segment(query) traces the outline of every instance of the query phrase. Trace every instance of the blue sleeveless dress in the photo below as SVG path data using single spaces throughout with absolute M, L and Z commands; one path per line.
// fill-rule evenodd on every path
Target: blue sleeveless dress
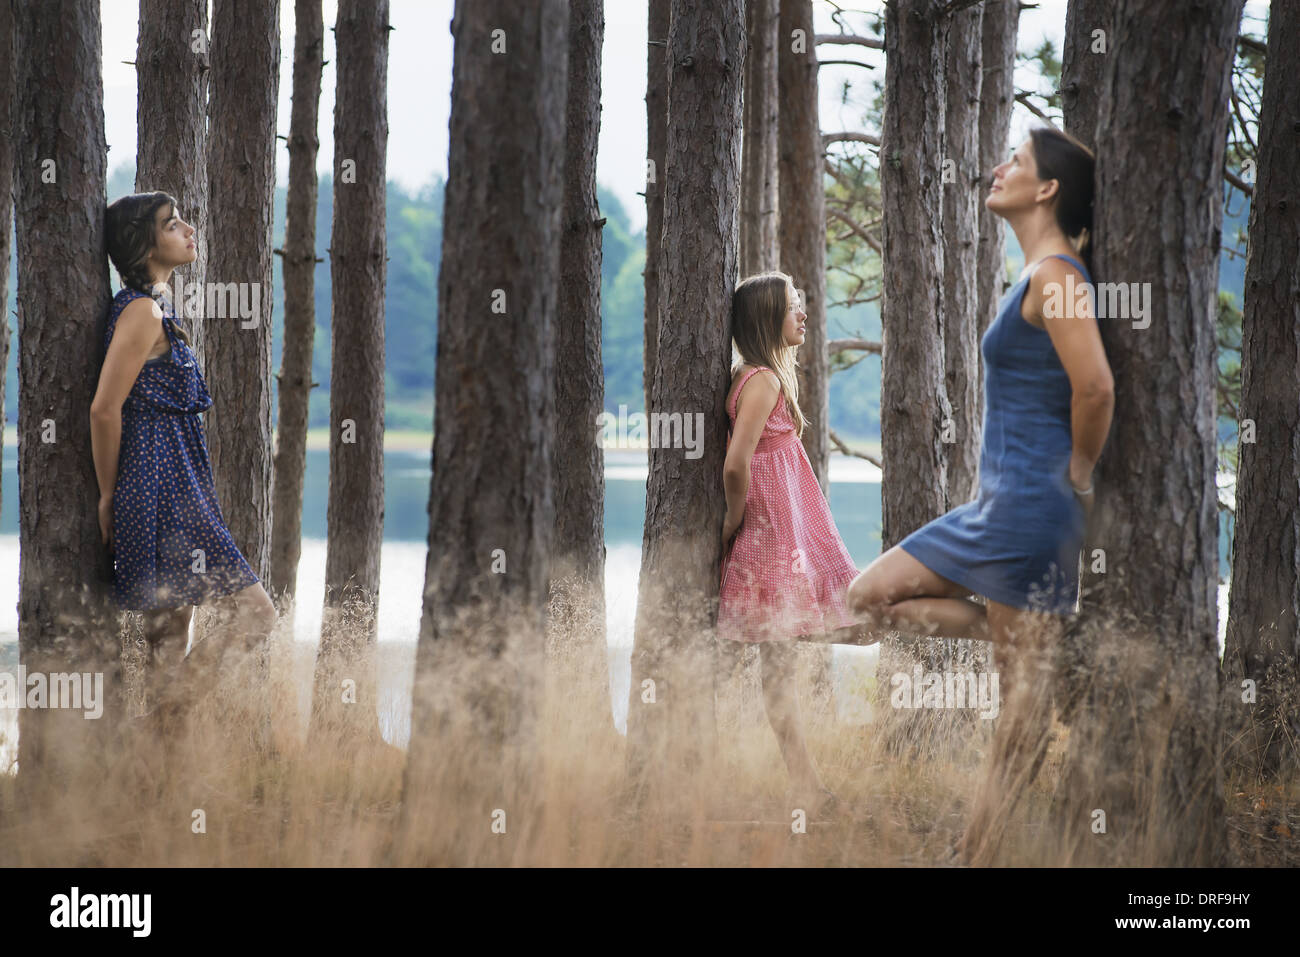
M 200 413 L 213 405 L 194 354 L 176 332 L 174 312 L 169 302 L 159 300 L 163 313 L 162 325 L 171 344 L 170 353 L 146 361 L 122 407 L 122 434 L 113 502 L 114 598 L 124 609 L 147 610 L 201 604 L 260 581 L 231 539 L 216 498 Z M 104 341 L 106 350 L 122 310 L 134 299 L 151 297 L 128 287 L 116 295 L 109 313 Z
M 1032 270 L 1005 293 L 996 316 L 980 342 L 985 366 L 985 411 L 977 497 L 905 537 L 898 546 L 935 573 L 993 601 L 1022 609 L 1065 615 L 1077 612 L 1080 549 L 1083 543 L 1086 513 L 1069 483 L 1068 466 L 1072 451 L 1071 408 L 1072 388 L 1047 331 L 1027 323 L 1019 312 Z M 1072 256 L 1056 255 L 1078 267 L 1090 285 L 1092 280 L 1084 265 Z

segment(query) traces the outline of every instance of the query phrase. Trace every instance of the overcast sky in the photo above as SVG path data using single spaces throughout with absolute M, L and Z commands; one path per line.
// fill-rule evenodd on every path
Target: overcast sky
M 412 191 L 430 182 L 435 173 L 446 177 L 453 46 L 450 28 L 453 0 L 390 0 L 393 30 L 390 34 L 388 107 L 389 113 L 388 176 Z M 647 6 L 644 0 L 605 0 L 606 33 L 603 53 L 601 134 L 597 162 L 597 181 L 612 190 L 626 206 L 635 230 L 644 226 L 644 204 L 637 192 L 643 188 L 646 127 L 644 108 Z M 105 114 L 110 168 L 135 153 L 136 78 L 133 68 L 122 62 L 134 60 L 139 0 L 102 0 Z M 824 131 L 860 128 L 867 92 L 864 69 L 829 65 L 821 70 L 820 124 Z M 324 0 L 326 59 L 320 108 L 320 169 L 327 172 L 332 165 L 335 50 L 330 29 L 336 18 L 337 0 Z M 1037 8 L 1021 13 L 1019 48 L 1030 51 L 1047 38 L 1060 50 L 1067 0 L 1038 0 Z M 281 0 L 281 46 L 278 132 L 287 134 L 292 76 L 293 0 Z M 837 46 L 830 58 L 863 60 L 883 71 L 883 51 Z M 839 32 L 829 16 L 833 8 L 821 0 L 813 0 L 817 32 Z M 1012 125 L 1012 140 L 1023 138 L 1033 117 L 1017 106 Z M 1247 29 L 1260 34 L 1267 2 L 1249 0 L 1246 13 L 1262 19 L 1258 22 L 1247 20 Z M 277 182 L 287 183 L 288 157 L 282 143 L 277 153 Z M 868 14 L 848 14 L 848 21 L 854 32 L 867 33 Z M 846 77 L 861 91 L 846 104 L 840 102 L 841 84 Z M 868 11 L 884 9 L 877 0 L 860 0 L 852 6 Z M 1018 88 L 1033 84 L 1033 72 L 1017 71 Z

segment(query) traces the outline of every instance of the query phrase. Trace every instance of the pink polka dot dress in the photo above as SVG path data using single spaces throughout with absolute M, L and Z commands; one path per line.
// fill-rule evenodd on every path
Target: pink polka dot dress
M 750 464 L 750 481 L 742 523 L 723 559 L 717 637 L 747 642 L 794 639 L 800 635 L 821 635 L 856 623 L 846 604 L 847 588 L 858 573 L 834 524 L 831 512 L 797 433 L 797 427 L 782 396 L 769 415 Z M 756 367 L 744 375 L 726 409 L 733 429 L 740 392 L 753 375 L 767 367 Z
M 176 318 L 169 302 L 158 300 L 163 312 L 163 326 L 172 348 L 168 354 L 146 361 L 122 408 L 122 434 L 113 503 L 114 597 L 121 608 L 143 610 L 197 605 L 260 581 L 233 542 L 216 498 L 200 413 L 213 405 L 193 352 L 176 333 Z M 110 310 L 105 335 L 106 349 L 123 308 L 135 298 L 151 298 L 127 287 L 117 294 Z

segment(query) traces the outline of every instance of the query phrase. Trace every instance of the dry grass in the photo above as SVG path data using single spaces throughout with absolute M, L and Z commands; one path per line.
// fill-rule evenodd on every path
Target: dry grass
M 521 865 L 526 866 L 918 866 L 946 864 L 982 775 L 989 736 L 983 722 L 939 722 L 937 736 L 906 757 L 888 751 L 875 727 L 839 723 L 829 700 L 812 692 L 805 668 L 801 695 L 808 743 L 826 782 L 841 797 L 843 808 L 797 832 L 784 764 L 763 710 L 757 667 L 751 663 L 723 687 L 718 705 L 718 763 L 703 775 L 704 802 L 687 810 L 631 809 L 622 802 L 626 739 L 612 727 L 605 682 L 575 673 L 580 656 L 553 654 L 543 704 L 528 756 L 485 752 L 475 731 L 459 726 L 443 732 L 431 770 L 415 772 L 403 818 L 405 751 L 380 742 L 352 739 L 340 728 L 306 744 L 314 649 L 284 641 L 284 622 L 270 645 L 268 685 L 246 668 L 227 673 L 214 699 L 201 703 L 188 730 L 161 738 L 145 730 L 132 730 L 110 774 L 89 793 L 75 791 L 20 810 L 13 775 L 0 775 L 0 865 L 249 866 Z M 1300 825 L 1300 786 L 1295 782 L 1248 786 L 1229 780 L 1229 838 L 1234 864 L 1288 866 L 1298 863 L 1296 830 Z M 1043 866 L 1059 864 L 1053 808 L 1069 731 L 1055 723 L 1043 769 L 1013 812 L 995 864 Z M 379 645 L 380 686 L 410 680 L 414 648 Z M 254 716 L 270 701 L 271 741 L 256 741 Z M 473 781 L 504 781 L 500 799 L 474 788 Z M 493 832 L 493 809 L 508 807 L 506 833 Z M 534 760 L 526 778 L 510 776 L 509 768 Z

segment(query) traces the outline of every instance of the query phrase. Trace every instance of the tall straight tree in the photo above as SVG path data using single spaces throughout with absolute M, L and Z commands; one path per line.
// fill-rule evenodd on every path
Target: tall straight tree
M 781 0 L 777 41 L 777 72 L 782 101 L 779 113 L 779 244 L 782 268 L 791 275 L 802 292 L 807 319 L 805 341 L 799 352 L 799 404 L 808 421 L 802 443 L 824 494 L 828 494 L 828 420 L 829 370 L 826 352 L 826 245 L 824 163 L 818 108 L 818 69 L 811 0 Z
M 731 347 L 730 308 L 738 267 L 739 136 L 742 76 L 746 42 L 741 0 L 673 0 L 668 48 L 669 96 L 661 283 L 661 324 L 652 407 L 680 429 L 651 443 L 628 721 L 628 787 L 636 799 L 663 789 L 687 797 L 695 788 L 676 789 L 680 770 L 691 776 L 711 763 L 715 746 L 712 693 L 712 659 L 722 552 L 721 529 L 726 501 L 720 478 L 724 460 Z M 699 457 L 687 457 L 685 429 L 701 444 Z
M 274 482 L 269 593 L 292 609 L 301 550 L 301 520 L 310 389 L 318 384 L 311 380 L 315 327 L 316 218 L 318 185 L 316 167 L 319 144 L 317 132 L 323 58 L 323 21 L 321 0 L 296 0 L 291 116 L 288 140 L 289 166 L 282 271 L 284 286 L 284 333 L 281 370 L 277 373 L 279 406 L 273 473 Z
M 498 807 L 517 824 L 538 808 L 528 798 L 543 659 L 549 564 L 554 531 L 552 443 L 554 432 L 553 341 L 557 319 L 567 75 L 567 3 L 563 0 L 518 4 L 510 0 L 459 0 L 453 17 L 454 60 L 445 222 L 475 225 L 444 232 L 438 306 L 438 346 L 428 560 L 413 695 L 412 737 L 404 778 L 403 826 L 414 841 L 433 843 L 440 852 L 474 853 L 464 840 Z M 489 835 L 503 854 L 510 846 Z M 526 824 L 509 832 L 526 835 Z
M 670 16 L 671 0 L 648 0 L 647 92 L 645 97 L 647 114 L 647 174 L 645 196 L 647 217 L 644 280 L 644 353 L 643 373 L 646 413 L 651 411 L 651 393 L 657 360 L 657 343 L 659 327 L 660 273 L 663 198 L 661 186 L 665 160 L 667 112 L 667 77 L 666 54 Z
M 829 495 L 829 366 L 827 353 L 826 290 L 826 247 L 824 161 L 818 110 L 818 66 L 811 0 L 780 0 L 776 46 L 776 71 L 781 100 L 778 116 L 778 244 L 781 267 L 791 275 L 802 294 L 807 315 L 805 340 L 798 353 L 799 403 L 808 422 L 801 441 L 824 495 Z M 828 704 L 833 690 L 831 645 L 814 645 L 801 648 L 802 660 L 810 664 L 815 695 Z
M 1297 764 L 1300 717 L 1298 660 L 1300 655 L 1300 466 L 1300 393 L 1296 373 L 1300 358 L 1300 226 L 1295 207 L 1300 191 L 1300 165 L 1296 159 L 1300 128 L 1300 87 L 1294 81 L 1300 62 L 1300 4 L 1281 2 L 1270 7 L 1265 75 L 1259 120 L 1257 172 L 1251 206 L 1242 318 L 1242 397 L 1231 593 L 1224 653 L 1224 714 L 1230 757 L 1258 775 L 1271 775 Z M 1254 701 L 1248 693 L 1247 678 L 1255 685 Z
M 778 76 L 777 53 L 778 0 L 744 0 L 747 41 L 744 75 L 742 137 L 742 170 L 740 224 L 740 275 L 745 276 L 776 268 L 781 264 L 778 243 L 779 186 L 778 181 Z
M 943 189 L 941 164 L 944 154 L 945 109 L 944 38 L 947 17 L 942 0 L 899 0 L 886 6 L 885 40 L 886 78 L 880 156 L 880 173 L 883 216 L 883 268 L 881 423 L 883 472 L 882 489 L 882 552 L 947 510 L 945 429 L 951 416 L 945 385 L 943 329 L 944 301 Z M 882 642 L 877 675 L 911 671 L 915 649 L 932 649 L 929 640 L 886 636 Z M 916 723 L 886 705 L 883 738 L 894 748 L 915 737 Z M 888 695 L 889 681 L 877 682 L 883 696 Z
M 9 3 L 0 3 L 0 457 L 4 446 L 3 423 L 7 421 L 4 408 L 5 382 L 10 346 L 10 335 L 7 305 L 13 207 L 13 165 L 16 140 L 13 129 L 13 116 L 16 70 L 14 56 L 13 12 Z
M 1107 56 L 1111 22 L 1116 0 L 1068 0 L 1061 64 L 1061 90 L 1063 122 L 1066 131 L 1092 149 L 1096 141 L 1100 101 L 1103 90 L 1103 69 Z
M 223 293 L 216 298 L 217 315 L 205 315 L 205 376 L 216 403 L 205 415 L 205 427 L 217 499 L 229 504 L 225 517 L 235 543 L 260 579 L 267 578 L 271 520 L 271 397 L 272 223 L 280 40 L 278 0 L 213 0 L 210 92 L 208 108 L 209 254 L 206 279 Z
M 1242 0 L 1191 7 L 1171 0 L 1116 0 L 1109 38 L 1097 127 L 1094 278 L 1100 283 L 1150 283 L 1143 310 L 1113 294 L 1098 297 L 1101 333 L 1114 376 L 1116 415 L 1105 450 L 1094 471 L 1097 498 L 1085 545 L 1083 608 L 1090 624 L 1091 684 L 1071 730 L 1063 789 L 1068 860 L 1122 860 L 1164 865 L 1203 866 L 1221 863 L 1225 846 L 1218 712 L 1219 686 L 1215 595 L 1218 575 L 1215 408 L 1216 378 L 1214 329 L 1229 83 Z M 1106 834 L 1095 832 L 1096 808 L 1105 812 Z
M 60 4 L 15 4 L 12 8 L 17 78 L 13 118 L 18 296 L 18 482 L 20 553 L 18 618 L 19 660 L 29 673 L 103 674 L 102 717 L 90 721 L 80 708 L 32 707 L 19 710 L 19 787 L 25 800 L 45 802 L 67 793 L 86 798 L 103 779 L 115 729 L 124 717 L 118 635 L 108 589 L 101 583 L 112 575 L 97 519 L 98 487 L 91 450 L 89 412 L 102 360 L 102 336 L 110 295 L 104 238 L 106 145 L 103 112 L 100 10 L 96 0 L 73 0 Z
M 970 6 L 950 14 L 945 57 L 945 147 L 942 170 L 942 223 L 945 309 L 943 315 L 945 382 L 952 413 L 951 426 L 944 435 L 947 452 L 947 496 L 950 507 L 966 503 L 975 496 L 981 429 L 976 396 L 979 390 L 978 319 L 973 305 L 977 303 L 978 215 L 983 199 L 979 161 L 979 110 L 982 81 L 981 25 L 982 7 Z
M 179 215 L 195 227 L 196 261 L 173 274 L 172 285 L 202 286 L 208 253 L 208 198 L 206 136 L 209 63 L 207 0 L 141 0 L 136 60 L 137 100 L 136 192 L 163 190 L 178 199 Z M 192 319 L 186 326 L 202 363 L 203 323 Z M 177 307 L 179 316 L 185 290 Z
M 611 727 L 605 628 L 604 464 L 602 448 L 594 427 L 604 406 L 604 383 L 601 350 L 601 277 L 603 224 L 596 195 L 596 159 L 600 124 L 601 64 L 604 29 L 603 0 L 570 0 L 564 176 L 564 209 L 560 260 L 559 315 L 564 318 L 555 328 L 555 554 L 552 561 L 551 658 L 569 666 L 558 673 L 578 682 L 576 699 L 599 710 L 590 716 L 591 727 Z
M 389 0 L 340 0 L 335 28 L 337 81 L 334 120 L 334 173 L 333 222 L 330 251 L 332 302 L 331 312 L 330 469 L 325 594 L 312 720 L 313 731 L 346 725 L 380 741 L 374 659 L 384 510 L 384 330 L 386 279 L 386 198 L 388 20 Z M 340 673 L 355 677 L 355 697 L 345 700 L 336 682 Z
M 1021 0 L 986 0 L 981 19 L 981 74 L 979 116 L 980 184 L 978 261 L 976 279 L 977 286 L 976 335 L 979 342 L 991 324 L 1006 286 L 1005 243 L 1005 220 L 988 210 L 982 201 L 992 180 L 992 170 L 1008 156 L 1009 124 L 1014 101 L 1013 77 Z M 983 353 L 977 348 L 976 421 L 983 422 Z

